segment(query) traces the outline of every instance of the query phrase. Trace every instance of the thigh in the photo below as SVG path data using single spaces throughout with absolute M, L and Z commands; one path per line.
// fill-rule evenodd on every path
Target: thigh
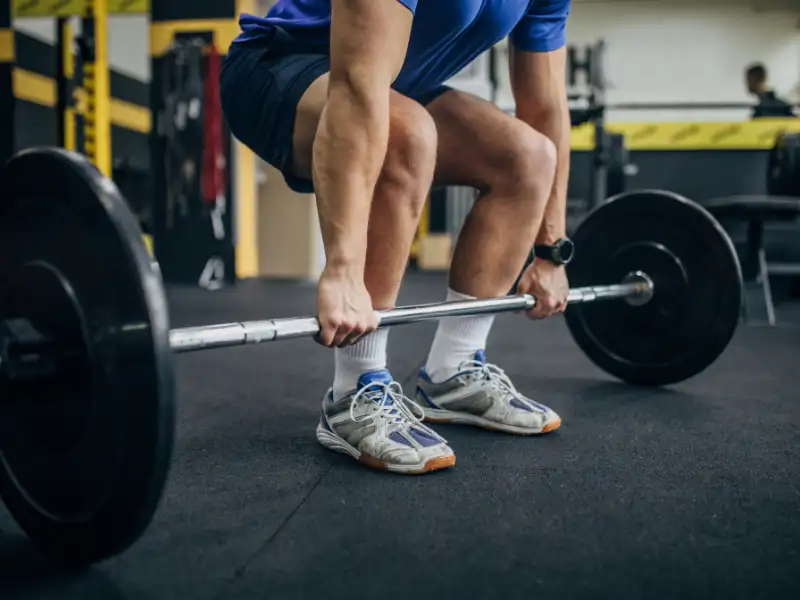
M 507 172 L 511 174 L 528 137 L 537 135 L 535 131 L 526 124 L 500 110 L 492 103 L 467 93 L 456 90 L 451 90 L 435 98 L 426 108 L 436 124 L 438 136 L 437 162 L 434 178 L 435 185 L 462 185 L 474 187 L 482 191 L 488 190 L 499 173 Z
M 319 123 L 327 98 L 329 75 L 325 73 L 310 85 L 298 103 L 294 125 L 292 144 L 292 169 L 294 176 L 310 180 L 312 176 L 312 167 L 313 145 Z M 417 137 L 425 137 L 426 121 L 430 123 L 430 118 L 424 107 L 418 102 L 391 89 L 390 94 L 390 125 L 388 154 L 395 150 L 404 155 L 406 149 L 415 147 Z M 415 127 L 421 131 L 415 135 Z M 410 162 L 411 157 L 404 158 Z

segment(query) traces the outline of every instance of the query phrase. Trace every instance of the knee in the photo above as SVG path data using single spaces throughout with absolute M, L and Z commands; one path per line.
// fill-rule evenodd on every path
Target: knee
M 530 203 L 538 201 L 546 202 L 554 182 L 557 159 L 556 145 L 544 135 L 521 122 L 508 139 L 508 153 L 491 183 L 495 191 L 503 191 L 504 196 L 520 198 Z
M 390 122 L 389 144 L 379 183 L 382 193 L 390 202 L 410 207 L 415 214 L 421 213 L 432 181 L 436 158 L 437 144 L 437 130 L 433 120 L 424 108 L 415 105 L 392 111 Z

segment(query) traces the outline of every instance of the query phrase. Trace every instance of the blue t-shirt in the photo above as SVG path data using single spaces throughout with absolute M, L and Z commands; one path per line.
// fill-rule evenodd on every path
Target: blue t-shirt
M 401 93 L 415 95 L 430 91 L 455 75 L 481 54 L 508 35 L 515 46 L 532 52 L 548 52 L 565 46 L 565 31 L 571 0 L 397 0 L 415 14 L 407 54 L 402 69 L 393 87 Z M 331 16 L 330 0 L 278 0 L 265 17 L 244 14 L 240 18 L 241 33 L 234 43 L 253 40 L 272 34 L 277 26 L 289 33 L 305 52 L 328 53 Z

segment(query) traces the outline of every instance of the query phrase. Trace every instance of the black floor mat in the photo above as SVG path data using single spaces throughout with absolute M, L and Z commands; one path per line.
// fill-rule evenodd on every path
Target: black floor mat
M 129 552 L 83 573 L 69 576 L 53 570 L 35 554 L 5 512 L 0 512 L 0 598 L 203 600 L 322 598 L 368 599 L 471 598 L 526 599 L 799 598 L 800 590 L 800 395 L 792 382 L 800 366 L 800 328 L 745 326 L 717 364 L 694 380 L 667 390 L 642 390 L 616 383 L 594 368 L 574 346 L 560 318 L 528 325 L 519 315 L 499 316 L 489 344 L 489 358 L 506 369 L 519 388 L 555 408 L 565 420 L 561 430 L 540 438 L 519 438 L 460 427 L 438 428 L 456 450 L 459 464 L 447 472 L 412 478 L 375 472 L 318 446 L 314 437 L 319 402 L 332 376 L 332 353 L 305 339 L 176 357 L 180 397 L 178 444 L 168 491 L 151 529 Z M 254 282 L 214 294 L 182 289 L 170 291 L 174 326 L 314 313 L 314 286 Z M 436 325 L 420 324 L 394 328 L 390 336 L 390 365 L 397 379 L 408 379 L 424 356 Z M 435 301 L 443 296 L 444 278 L 417 274 L 408 278 L 402 303 Z

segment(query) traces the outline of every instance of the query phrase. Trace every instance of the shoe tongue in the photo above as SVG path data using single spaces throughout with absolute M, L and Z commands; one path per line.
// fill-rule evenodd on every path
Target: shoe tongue
M 484 364 L 486 364 L 486 357 L 485 350 L 481 349 L 476 352 L 474 356 L 474 360 L 479 363 Z
M 376 383 L 379 383 L 387 385 L 393 381 L 392 377 L 389 371 L 385 369 L 366 373 L 361 376 L 358 381 L 357 386 L 359 390 Z

